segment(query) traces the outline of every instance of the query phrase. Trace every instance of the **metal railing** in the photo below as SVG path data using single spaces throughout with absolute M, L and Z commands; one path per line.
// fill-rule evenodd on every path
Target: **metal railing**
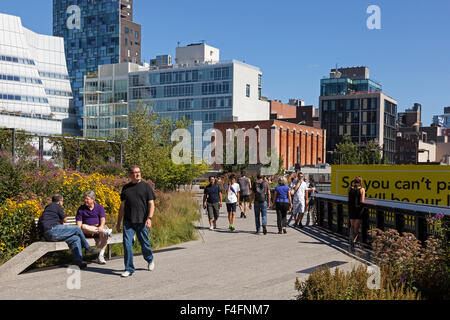
M 362 221 L 360 231 L 360 238 L 363 243 L 368 243 L 368 231 L 377 228 L 384 231 L 390 229 L 395 229 L 401 234 L 405 232 L 414 234 L 417 239 L 423 242 L 431 235 L 435 234 L 433 227 L 427 222 L 427 218 L 441 213 L 444 214 L 444 219 L 450 219 L 450 207 L 442 207 L 402 202 L 370 199 L 366 199 L 364 204 L 365 210 Z M 347 237 L 349 236 L 350 223 L 348 211 L 347 197 L 333 194 L 326 194 L 320 193 L 315 195 L 315 202 L 317 213 L 318 225 L 331 231 Z

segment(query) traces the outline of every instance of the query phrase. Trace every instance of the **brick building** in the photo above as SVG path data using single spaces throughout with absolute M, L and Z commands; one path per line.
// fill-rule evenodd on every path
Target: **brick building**
M 318 110 L 315 109 L 313 105 L 306 105 L 306 106 L 302 103 L 293 104 L 300 100 L 290 100 L 291 104 L 285 104 L 279 101 L 273 100 L 269 100 L 270 106 L 270 118 L 276 120 L 280 120 L 298 124 L 302 122 L 307 126 L 315 127 L 316 128 L 321 128 L 319 119 L 318 114 Z
M 271 119 L 273 120 L 257 121 L 227 122 L 214 123 L 214 129 L 222 132 L 224 146 L 226 141 L 226 131 L 230 129 L 236 130 L 243 129 L 245 133 L 247 129 L 255 129 L 257 134 L 258 144 L 258 161 L 259 163 L 260 137 L 261 139 L 260 129 L 267 129 L 267 151 L 271 148 L 272 143 L 271 138 L 271 130 L 275 130 L 275 135 L 274 148 L 277 152 L 278 157 L 282 157 L 284 163 L 282 168 L 287 170 L 293 167 L 297 164 L 301 166 L 314 165 L 320 163 L 324 163 L 326 152 L 325 148 L 326 142 L 326 133 L 324 130 L 308 126 Z

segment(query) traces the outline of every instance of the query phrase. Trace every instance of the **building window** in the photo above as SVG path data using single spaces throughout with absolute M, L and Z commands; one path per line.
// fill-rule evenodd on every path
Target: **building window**
M 246 97 L 250 97 L 250 86 L 248 83 L 246 86 Z
M 129 28 L 125 27 L 125 34 L 129 34 Z
M 139 33 L 137 30 L 135 33 L 135 38 L 138 39 L 139 39 Z

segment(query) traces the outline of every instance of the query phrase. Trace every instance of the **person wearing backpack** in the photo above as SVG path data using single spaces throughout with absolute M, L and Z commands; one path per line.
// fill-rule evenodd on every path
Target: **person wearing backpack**
M 261 220 L 262 216 L 262 226 L 264 235 L 268 234 L 267 233 L 267 208 L 270 207 L 271 198 L 269 186 L 262 175 L 258 173 L 257 177 L 257 181 L 253 184 L 252 188 L 252 192 L 253 196 L 255 217 L 256 230 L 256 234 L 260 234 Z
M 351 224 L 349 242 L 350 240 L 350 247 L 351 251 L 354 251 L 355 244 L 357 243 L 361 221 L 363 217 L 364 209 L 363 205 L 365 201 L 365 190 L 362 186 L 362 178 L 359 176 L 352 181 L 352 184 L 348 191 L 348 205 L 350 224 Z
M 235 227 L 234 224 L 236 212 L 237 204 L 239 201 L 239 196 L 240 188 L 238 183 L 236 183 L 236 179 L 235 175 L 231 175 L 229 178 L 229 184 L 227 184 L 225 188 L 227 196 L 226 199 L 227 212 L 228 212 L 229 227 L 230 231 L 235 231 Z

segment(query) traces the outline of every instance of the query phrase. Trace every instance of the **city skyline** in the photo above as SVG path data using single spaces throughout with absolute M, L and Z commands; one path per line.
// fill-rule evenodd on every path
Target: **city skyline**
M 264 1 L 257 4 L 230 2 L 226 6 L 199 0 L 189 6 L 180 1 L 172 2 L 173 8 L 161 1 L 134 0 L 135 19 L 142 24 L 142 59 L 147 62 L 159 54 L 173 54 L 179 40 L 181 46 L 205 40 L 210 45 L 221 48 L 223 60 L 237 59 L 259 67 L 263 73 L 263 95 L 269 98 L 287 102 L 289 98 L 299 98 L 318 107 L 320 91 L 320 79 L 327 77 L 331 68 L 366 65 L 371 69 L 371 78 L 382 84 L 384 93 L 395 98 L 399 103 L 399 112 L 411 107 L 415 102 L 423 105 L 422 121 L 426 126 L 431 123 L 433 115 L 442 114 L 444 107 L 450 105 L 450 68 L 448 61 L 449 43 L 443 40 L 450 25 L 446 15 L 450 8 L 448 1 L 436 1 L 431 4 L 402 2 L 392 3 L 385 1 L 349 1 L 344 4 L 326 1 L 319 4 L 282 2 L 275 4 Z M 43 34 L 52 34 L 52 1 L 35 3 L 30 1 L 18 0 L 3 4 L 2 13 L 20 16 L 24 26 Z M 369 30 L 365 24 L 370 15 L 365 12 L 370 5 L 378 5 L 381 10 L 381 30 Z

